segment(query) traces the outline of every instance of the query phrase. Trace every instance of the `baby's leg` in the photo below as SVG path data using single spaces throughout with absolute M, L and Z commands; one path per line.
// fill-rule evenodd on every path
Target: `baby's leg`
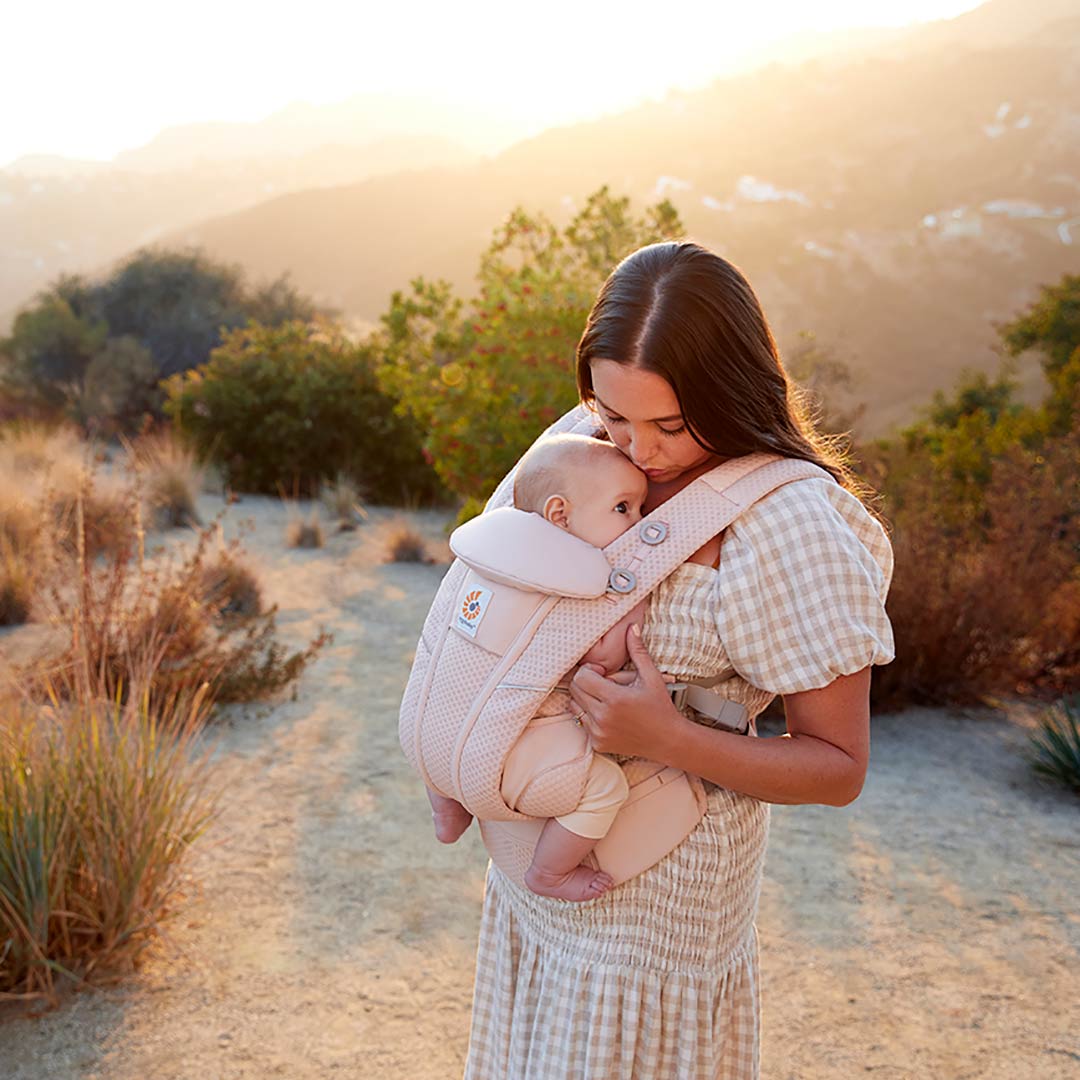
M 582 861 L 597 843 L 596 838 L 580 836 L 563 827 L 556 819 L 549 819 L 543 829 L 534 852 L 532 864 L 526 872 L 524 880 L 528 888 L 540 895 L 575 901 L 589 900 L 600 896 L 612 886 L 613 882 L 608 874 L 582 865 Z
M 582 798 L 574 812 L 546 822 L 534 852 L 532 864 L 525 876 L 525 884 L 537 894 L 578 901 L 593 899 L 607 891 L 614 883 L 608 874 L 582 865 L 582 861 L 609 829 L 629 790 L 623 771 L 612 759 L 594 753 Z
M 427 792 L 432 809 L 432 815 L 437 838 L 443 843 L 454 843 L 464 833 L 474 817 L 458 802 L 427 788 Z

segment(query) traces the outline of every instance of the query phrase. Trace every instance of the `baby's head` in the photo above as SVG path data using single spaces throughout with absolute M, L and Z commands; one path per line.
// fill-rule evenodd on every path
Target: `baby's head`
M 552 436 L 531 448 L 522 458 L 515 477 L 514 504 L 518 509 L 534 512 L 596 547 L 605 547 L 640 519 L 647 492 L 647 477 L 612 444 L 587 436 L 566 433 Z

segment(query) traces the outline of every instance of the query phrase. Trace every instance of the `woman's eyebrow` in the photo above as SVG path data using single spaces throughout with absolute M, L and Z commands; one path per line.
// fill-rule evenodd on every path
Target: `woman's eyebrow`
M 681 412 L 673 415 L 657 418 L 647 422 L 664 422 L 678 420 L 683 420 Z M 607 405 L 594 393 L 595 400 L 608 412 L 614 416 L 621 417 L 621 415 Z

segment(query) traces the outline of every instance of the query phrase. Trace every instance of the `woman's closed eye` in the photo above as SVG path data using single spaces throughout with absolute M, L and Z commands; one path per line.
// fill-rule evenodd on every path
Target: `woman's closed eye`
M 661 426 L 658 428 L 664 435 L 673 436 L 679 435 L 686 430 L 685 423 L 676 428 L 669 429 Z M 608 423 L 615 424 L 625 423 L 625 419 L 606 415 L 605 417 Z

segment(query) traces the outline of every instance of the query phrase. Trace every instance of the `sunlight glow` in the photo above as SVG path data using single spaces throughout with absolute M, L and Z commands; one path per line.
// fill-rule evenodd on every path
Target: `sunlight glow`
M 216 120 L 257 120 L 294 101 L 328 103 L 371 92 L 428 97 L 514 122 L 524 133 L 620 109 L 675 88 L 691 89 L 709 83 L 752 49 L 799 32 L 871 25 L 896 25 L 954 16 L 979 5 L 975 0 L 820 0 L 815 5 L 760 0 L 752 4 L 674 0 L 661 4 L 550 0 L 542 6 L 483 1 L 343 4 L 338 0 L 312 0 L 287 7 L 241 0 L 193 0 L 184 6 L 147 4 L 133 0 L 100 0 L 96 4 L 24 1 L 3 18 L 7 48 L 0 78 L 5 117 L 0 128 L 0 166 L 27 152 L 107 159 L 122 149 L 140 145 L 168 125 Z

